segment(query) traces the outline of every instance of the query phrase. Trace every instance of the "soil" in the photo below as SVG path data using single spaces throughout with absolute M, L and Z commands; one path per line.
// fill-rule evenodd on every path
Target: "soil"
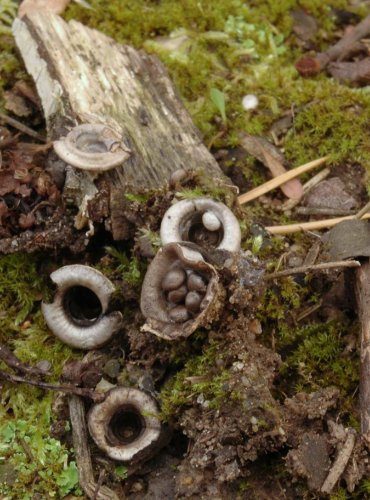
M 290 268 L 307 263 L 308 254 L 319 240 L 316 255 L 319 261 L 327 259 L 320 232 L 272 238 L 262 226 L 294 220 L 304 221 L 306 216 L 285 208 L 286 200 L 281 192 L 268 193 L 249 210 L 239 207 L 235 190 L 205 177 L 201 172 L 189 172 L 175 181 L 166 179 L 162 188 L 155 191 L 130 190 L 127 197 L 100 178 L 95 182 L 100 193 L 89 202 L 88 214 L 96 233 L 90 238 L 74 225 L 77 209 L 63 190 L 66 170 L 50 150 L 51 145 L 38 145 L 33 139 L 6 125 L 0 128 L 0 254 L 29 253 L 46 261 L 37 268 L 49 296 L 55 292 L 49 280 L 50 268 L 77 262 L 94 266 L 109 277 L 117 289 L 109 308 L 123 311 L 123 326 L 108 344 L 84 357 L 71 351 L 61 353 L 49 331 L 40 328 L 52 354 L 63 358 L 54 364 L 54 376 L 86 388 L 104 390 L 121 385 L 136 387 L 152 395 L 159 403 L 163 428 L 162 442 L 138 463 L 125 465 L 124 479 L 117 474 L 117 463 L 103 455 L 90 438 L 89 442 L 96 479 L 103 469 L 105 484 L 127 499 L 226 499 L 367 498 L 370 493 L 368 446 L 361 434 L 358 393 L 359 373 L 359 326 L 354 298 L 352 270 L 301 274 L 278 280 L 266 280 L 264 275 L 281 267 Z M 222 291 L 208 321 L 188 337 L 168 341 L 141 329 L 145 321 L 139 306 L 142 282 L 147 268 L 159 249 L 159 229 L 164 213 L 175 200 L 203 195 L 214 197 L 226 203 L 239 218 L 242 230 L 242 250 L 233 256 L 210 248 L 201 250 L 204 259 L 216 269 Z M 332 166 L 329 176 L 304 196 L 299 207 L 356 211 L 367 201 L 366 160 L 347 163 L 343 158 Z M 232 140 L 220 145 L 216 139 L 212 151 L 226 176 L 243 192 L 267 179 L 266 169 Z M 22 96 L 6 92 L 7 111 L 42 133 L 42 113 L 30 83 Z M 319 30 L 316 18 L 298 7 L 293 13 L 293 28 L 300 51 L 315 49 Z M 66 446 L 72 456 L 72 440 L 68 420 L 67 398 L 58 394 L 52 407 L 52 425 L 49 434 Z M 329 495 L 320 490 L 338 461 L 349 434 L 354 435 L 354 446 Z M 8 488 L 1 499 L 22 497 L 16 488 L 17 462 L 0 464 L 0 483 Z M 36 298 L 15 334 L 22 339 L 22 331 L 37 324 L 40 297 Z M 273 121 L 286 123 L 278 135 L 288 141 L 295 132 L 294 112 L 286 111 Z M 8 391 L 3 400 L 6 416 L 0 415 L 0 422 L 17 420 Z M 212 127 L 219 126 L 221 135 L 227 133 L 219 119 L 212 120 Z M 63 498 L 78 498 L 75 484 Z M 42 359 L 28 358 L 23 361 L 34 365 Z M 343 26 L 338 22 L 335 34 L 343 35 Z M 35 486 L 25 482 L 22 492 Z M 93 403 L 85 399 L 86 413 Z M 31 498 L 49 498 L 37 492 Z M 4 382 L 0 389 L 15 389 Z M 33 480 L 36 486 L 41 476 L 35 475 Z M 313 98 L 305 107 L 315 106 Z M 15 347 L 14 339 L 5 341 Z M 55 367 L 65 364 L 63 372 Z

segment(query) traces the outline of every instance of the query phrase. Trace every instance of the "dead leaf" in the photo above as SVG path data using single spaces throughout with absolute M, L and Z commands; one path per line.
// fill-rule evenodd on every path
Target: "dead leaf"
M 18 187 L 19 183 L 20 182 L 15 179 L 14 179 L 13 175 L 11 172 L 7 171 L 0 171 L 0 196 L 2 196 L 8 193 L 12 192 Z
M 242 147 L 250 154 L 256 158 L 268 168 L 273 176 L 276 177 L 286 172 L 286 170 L 283 164 L 285 160 L 283 155 L 275 146 L 265 139 L 260 137 L 244 134 L 243 135 L 240 140 Z M 303 195 L 303 187 L 301 183 L 298 179 L 293 179 L 280 186 L 280 188 L 287 197 L 296 200 L 301 199 Z
M 22 229 L 28 229 L 32 227 L 35 223 L 36 220 L 34 215 L 31 212 L 27 214 L 21 214 L 18 221 L 19 227 Z
M 23 0 L 18 10 L 18 16 L 22 17 L 27 14 L 30 14 L 36 12 L 47 12 L 57 14 L 61 14 L 66 8 L 71 0 Z
M 16 94 L 12 91 L 5 91 L 4 94 L 5 105 L 5 109 L 12 112 L 17 116 L 22 117 L 26 117 L 31 115 L 32 111 L 23 97 Z

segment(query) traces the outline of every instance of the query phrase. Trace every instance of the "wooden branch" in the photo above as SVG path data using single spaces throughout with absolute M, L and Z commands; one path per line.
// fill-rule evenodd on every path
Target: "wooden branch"
M 82 399 L 75 395 L 69 396 L 69 410 L 72 429 L 72 434 L 73 446 L 75 451 L 76 461 L 79 477 L 79 482 L 81 487 L 89 499 L 104 500 L 119 500 L 118 495 L 112 490 L 95 482 L 90 452 L 88 444 L 88 434 L 86 425 L 84 404 Z
M 310 231 L 324 229 L 332 227 L 341 222 L 345 220 L 351 220 L 355 218 L 355 216 L 348 216 L 344 217 L 341 217 L 330 219 L 298 223 L 276 226 L 268 226 L 264 228 L 272 234 L 279 235 L 283 235 L 301 231 Z M 370 219 L 370 214 L 368 213 L 364 215 L 363 214 L 362 219 Z
M 258 187 L 250 191 L 239 196 L 238 200 L 240 204 L 244 204 L 255 199 L 280 186 L 288 181 L 321 165 L 328 160 L 329 156 L 326 156 L 321 158 L 314 160 L 306 164 L 302 165 L 274 178 Z
M 362 435 L 370 447 L 370 262 L 368 261 L 356 270 L 356 296 L 358 308 L 358 314 L 361 328 L 360 369 L 360 401 L 361 429 Z
M 173 171 L 182 168 L 186 170 L 202 169 L 211 176 L 223 177 L 216 161 L 203 144 L 199 133 L 181 102 L 164 67 L 157 58 L 128 46 L 121 45 L 99 32 L 74 21 L 67 23 L 58 16 L 45 12 L 36 12 L 15 21 L 13 27 L 15 39 L 29 73 L 33 76 L 46 118 L 48 138 L 54 140 L 65 134 L 68 129 L 78 123 L 102 123 L 110 127 L 123 137 L 123 142 L 131 151 L 131 155 L 124 165 L 104 174 L 110 185 L 125 190 L 127 184 L 141 188 L 156 188 L 164 185 Z

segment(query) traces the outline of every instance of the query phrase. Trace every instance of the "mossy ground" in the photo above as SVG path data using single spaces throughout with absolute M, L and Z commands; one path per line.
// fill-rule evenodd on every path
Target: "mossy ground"
M 113 37 L 117 42 L 130 44 L 156 54 L 164 63 L 195 123 L 203 133 L 205 143 L 218 148 L 230 148 L 238 145 L 238 135 L 243 132 L 267 136 L 272 124 L 292 109 L 296 109 L 294 125 L 283 140 L 284 154 L 293 166 L 330 153 L 332 164 L 360 162 L 366 169 L 370 161 L 370 150 L 366 142 L 370 117 L 370 94 L 368 88 L 351 88 L 341 85 L 324 75 L 306 79 L 299 76 L 294 65 L 302 50 L 297 46 L 292 30 L 291 10 L 299 6 L 315 17 L 319 25 L 315 40 L 317 50 L 323 49 L 337 38 L 337 28 L 331 7 L 344 8 L 363 16 L 365 9 L 352 7 L 347 0 L 301 0 L 263 1 L 217 0 L 210 2 L 191 0 L 180 2 L 175 0 L 149 1 L 91 0 L 92 11 L 71 3 L 64 17 L 80 21 Z M 299 285 L 289 277 L 274 288 L 269 288 L 261 304 L 265 342 L 270 344 L 272 332 L 284 361 L 281 377 L 291 390 L 314 390 L 319 386 L 334 384 L 341 388 L 345 408 L 351 425 L 356 425 L 351 398 L 357 385 L 358 360 L 355 355 L 343 357 L 344 339 L 355 327 L 354 322 L 290 327 L 285 321 L 286 311 L 314 302 L 318 298 L 308 284 Z M 49 437 L 52 396 L 25 386 L 10 387 L 6 383 L 1 391 L 0 426 L 0 480 L 2 463 L 9 461 L 16 469 L 20 482 L 1 485 L 0 493 L 7 498 L 30 498 L 36 493 L 57 497 L 73 489 L 76 483 L 73 459 L 59 442 Z M 43 278 L 49 271 L 43 256 L 15 255 L 0 258 L 0 340 L 13 349 L 20 358 L 31 363 L 44 359 L 50 359 L 56 379 L 64 360 L 77 355 L 51 337 L 39 312 L 40 298 L 48 290 Z M 171 418 L 186 401 L 190 391 L 185 379 L 190 376 L 200 377 L 200 383 L 191 386 L 217 405 L 223 396 L 221 387 L 229 374 L 221 372 L 210 382 L 201 379 L 213 364 L 216 346 L 210 345 L 187 362 L 183 354 L 178 366 L 183 368 L 162 392 L 164 418 Z M 2 90 L 9 88 L 25 75 L 8 28 L 15 11 L 15 2 L 0 0 L 0 108 L 3 112 Z M 111 250 L 110 273 L 118 272 L 139 287 L 143 271 L 142 262 Z M 284 249 L 284 241 L 274 237 L 272 246 L 256 250 L 261 258 L 274 261 Z M 245 161 L 242 166 L 245 175 L 252 179 L 252 186 L 265 179 L 253 162 Z M 211 89 L 221 90 L 225 101 L 226 121 L 220 116 L 220 111 L 211 98 Z M 256 93 L 260 103 L 255 111 L 245 111 L 241 104 L 242 96 Z M 166 50 L 156 37 L 170 37 L 182 41 L 173 51 Z M 247 222 L 262 213 L 262 207 L 256 204 L 245 215 Z M 244 220 L 244 248 L 254 248 L 247 226 Z M 187 197 L 215 190 L 202 185 L 199 191 L 185 191 L 182 196 Z M 32 463 L 20 443 L 31 442 Z M 348 498 L 341 489 L 335 498 Z M 270 214 L 272 218 L 281 221 L 281 215 Z

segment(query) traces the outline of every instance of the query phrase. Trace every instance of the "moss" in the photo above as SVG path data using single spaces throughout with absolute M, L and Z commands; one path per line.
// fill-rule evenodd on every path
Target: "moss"
M 345 351 L 346 344 L 345 337 L 348 332 L 348 325 L 336 322 L 330 322 L 326 324 L 309 324 L 300 328 L 280 330 L 278 341 L 280 352 L 285 353 L 282 374 L 295 379 L 295 390 L 316 390 L 321 387 L 334 386 L 339 388 L 342 396 L 346 403 L 342 405 L 343 410 L 352 410 L 353 404 L 352 396 L 359 380 L 359 360 L 357 354 L 350 354 Z
M 55 395 L 30 386 L 3 384 L 0 397 L 0 433 L 1 437 L 0 459 L 10 461 L 17 472 L 18 479 L 16 484 L 8 485 L 0 482 L 0 492 L 8 498 L 30 498 L 37 493 L 45 495 L 68 492 L 58 481 L 68 483 L 68 474 L 73 475 L 73 465 L 67 466 L 68 452 L 58 441 L 50 437 L 49 432 L 51 421 L 51 405 Z M 34 364 L 41 360 L 47 360 L 51 362 L 54 380 L 58 378 L 64 361 L 76 355 L 70 350 L 51 335 L 46 326 L 40 310 L 40 303 L 42 296 L 47 296 L 50 291 L 43 277 L 47 274 L 47 259 L 40 255 L 14 254 L 0 258 L 0 323 L 1 341 L 11 348 L 20 359 L 27 363 Z M 34 461 L 30 462 L 28 450 L 20 444 L 22 440 L 29 444 Z M 7 368 L 1 363 L 1 369 Z
M 346 1 L 292 0 L 244 3 L 238 0 L 207 2 L 190 1 L 181 3 L 168 0 L 157 3 L 146 0 L 134 2 L 112 2 L 108 5 L 101 0 L 92 0 L 93 11 L 76 6 L 71 6 L 65 17 L 77 19 L 110 35 L 118 41 L 128 43 L 158 55 L 168 68 L 169 72 L 196 124 L 204 134 L 206 143 L 210 142 L 219 147 L 230 147 L 238 144 L 238 134 L 245 129 L 248 133 L 266 135 L 274 121 L 294 106 L 296 110 L 296 122 L 284 145 L 288 157 L 295 165 L 323 154 L 331 153 L 334 161 L 370 159 L 363 139 L 367 135 L 368 110 L 368 96 L 355 89 L 349 89 L 323 75 L 314 79 L 302 79 L 293 66 L 300 53 L 292 35 L 291 10 L 299 6 L 317 19 L 320 27 L 316 41 L 317 47 L 329 44 L 336 27 L 331 7 L 352 9 Z M 226 103 L 227 128 L 218 117 L 218 110 L 210 96 L 210 91 L 215 88 L 223 93 Z M 244 93 L 256 93 L 260 102 L 257 110 L 249 113 L 242 109 L 241 100 Z M 179 42 L 171 51 L 157 40 L 158 35 Z M 308 105 L 308 109 L 300 111 L 298 107 Z
M 189 405 L 193 402 L 200 396 L 207 402 L 209 408 L 218 408 L 228 393 L 226 389 L 226 383 L 229 379 L 230 375 L 228 371 L 217 367 L 216 359 L 220 359 L 220 343 L 213 342 L 205 347 L 201 355 L 189 357 L 184 367 L 165 384 L 160 392 L 161 412 L 163 420 L 167 421 L 173 418 L 183 406 Z
M 16 15 L 18 7 L 18 2 L 11 0 L 2 0 L 0 6 L 0 111 L 4 112 L 3 92 L 4 90 L 14 84 L 17 79 L 21 79 L 26 77 L 23 67 L 17 55 L 15 43 L 11 35 L 11 24 Z

